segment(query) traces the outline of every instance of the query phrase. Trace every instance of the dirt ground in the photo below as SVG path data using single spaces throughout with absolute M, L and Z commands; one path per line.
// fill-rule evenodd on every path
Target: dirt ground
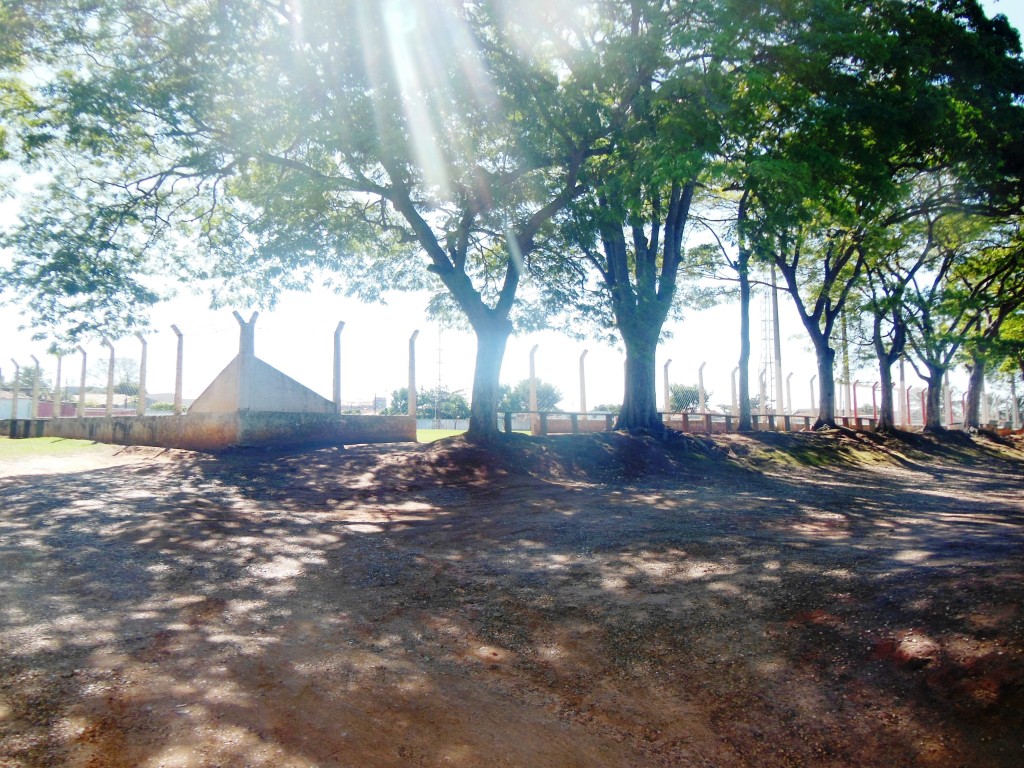
M 36 458 L 0 467 L 0 767 L 317 766 L 921 766 L 1020 767 L 1024 754 L 1024 452 L 1008 443 L 981 438 L 873 440 L 865 436 L 834 434 L 680 439 L 668 447 L 624 434 L 519 440 L 492 452 L 454 440 L 423 446 L 328 448 L 286 455 L 249 452 L 220 455 L 106 447 L 76 457 Z

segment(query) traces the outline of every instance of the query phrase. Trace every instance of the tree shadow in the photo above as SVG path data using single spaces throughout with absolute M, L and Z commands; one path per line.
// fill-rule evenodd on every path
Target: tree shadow
M 435 447 L 196 455 L 171 463 L 0 483 L 0 564 L 9 576 L 0 586 L 3 702 L 0 741 L 26 765 L 58 765 L 71 757 L 104 765 L 135 765 L 179 757 L 183 764 L 474 765 L 505 761 L 511 765 L 745 764 L 1016 765 L 1021 706 L 1022 479 L 1008 467 L 937 465 L 946 480 L 906 465 L 884 472 L 838 466 L 762 474 L 723 460 L 705 445 L 665 454 L 622 439 L 523 441 L 499 453 L 455 442 Z

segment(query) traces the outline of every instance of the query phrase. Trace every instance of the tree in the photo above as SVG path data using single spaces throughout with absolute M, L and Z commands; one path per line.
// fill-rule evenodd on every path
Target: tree
M 381 411 L 382 415 L 408 415 L 409 410 L 408 387 L 402 387 L 402 388 L 392 391 L 390 405 Z
M 29 300 L 28 308 L 42 328 L 69 339 L 104 329 L 115 335 L 141 322 L 139 309 L 159 298 L 143 278 L 151 270 L 221 283 L 217 302 L 271 303 L 280 290 L 307 287 L 327 273 L 329 282 L 368 299 L 387 288 L 427 286 L 439 290 L 435 309 L 457 314 L 473 328 L 478 340 L 470 435 L 497 438 L 498 375 L 507 339 L 518 320 L 520 283 L 529 275 L 543 276 L 543 264 L 533 259 L 537 241 L 554 217 L 580 190 L 578 179 L 612 124 L 630 108 L 632 63 L 604 55 L 616 42 L 596 3 L 541 6 L 528 2 L 432 3 L 410 0 L 404 18 L 389 4 L 342 2 L 293 5 L 255 2 L 201 5 L 142 0 L 131 5 L 104 1 L 67 7 L 61 22 L 78 33 L 65 50 L 67 65 L 48 82 L 36 157 L 53 175 L 53 186 L 11 241 L 20 256 L 1 281 Z
M 427 389 L 417 395 L 417 418 L 446 419 L 465 419 L 470 417 L 471 409 L 462 391 L 452 391 L 442 385 L 432 389 Z
M 689 385 L 675 384 L 671 384 L 669 388 L 670 396 L 670 408 L 672 412 L 679 413 L 686 412 L 693 413 L 697 411 L 700 403 L 700 391 L 698 385 L 694 384 Z M 710 398 L 712 393 L 709 390 L 704 392 L 705 404 Z
M 530 404 L 530 379 L 523 379 L 514 386 L 501 385 L 501 396 L 498 407 L 499 412 L 525 413 L 531 411 Z M 538 379 L 536 384 L 537 390 L 537 405 L 539 411 L 556 411 L 563 396 L 559 389 L 551 383 Z

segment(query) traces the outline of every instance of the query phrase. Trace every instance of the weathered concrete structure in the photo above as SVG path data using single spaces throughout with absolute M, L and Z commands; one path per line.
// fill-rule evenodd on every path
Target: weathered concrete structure
M 0 422 L 0 429 L 17 437 L 58 437 L 124 445 L 140 445 L 197 450 L 220 450 L 233 447 L 281 448 L 314 445 L 390 442 L 416 442 L 416 421 L 406 416 L 373 416 L 237 411 L 224 414 L 190 414 L 183 416 L 139 416 L 17 420 Z
M 162 416 L 107 416 L 96 418 L 24 419 L 5 421 L 0 429 L 13 437 L 59 437 L 125 445 L 140 445 L 197 450 L 217 450 L 232 447 L 280 448 L 322 444 L 342 444 L 416 441 L 416 421 L 408 416 L 381 416 L 339 415 L 335 404 L 256 357 L 254 351 L 254 329 L 257 312 L 246 322 L 235 312 L 241 331 L 239 353 L 192 404 L 186 415 Z M 181 334 L 175 329 L 179 342 L 179 359 L 175 398 L 179 402 Z

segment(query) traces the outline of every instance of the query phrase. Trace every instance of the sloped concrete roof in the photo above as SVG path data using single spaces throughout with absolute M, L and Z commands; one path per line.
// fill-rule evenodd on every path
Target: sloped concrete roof
M 336 410 L 333 402 L 325 398 L 251 354 L 242 353 L 236 356 L 192 404 L 189 408 L 189 414 L 208 413 L 231 413 L 241 411 L 259 411 L 324 414 L 334 414 Z

